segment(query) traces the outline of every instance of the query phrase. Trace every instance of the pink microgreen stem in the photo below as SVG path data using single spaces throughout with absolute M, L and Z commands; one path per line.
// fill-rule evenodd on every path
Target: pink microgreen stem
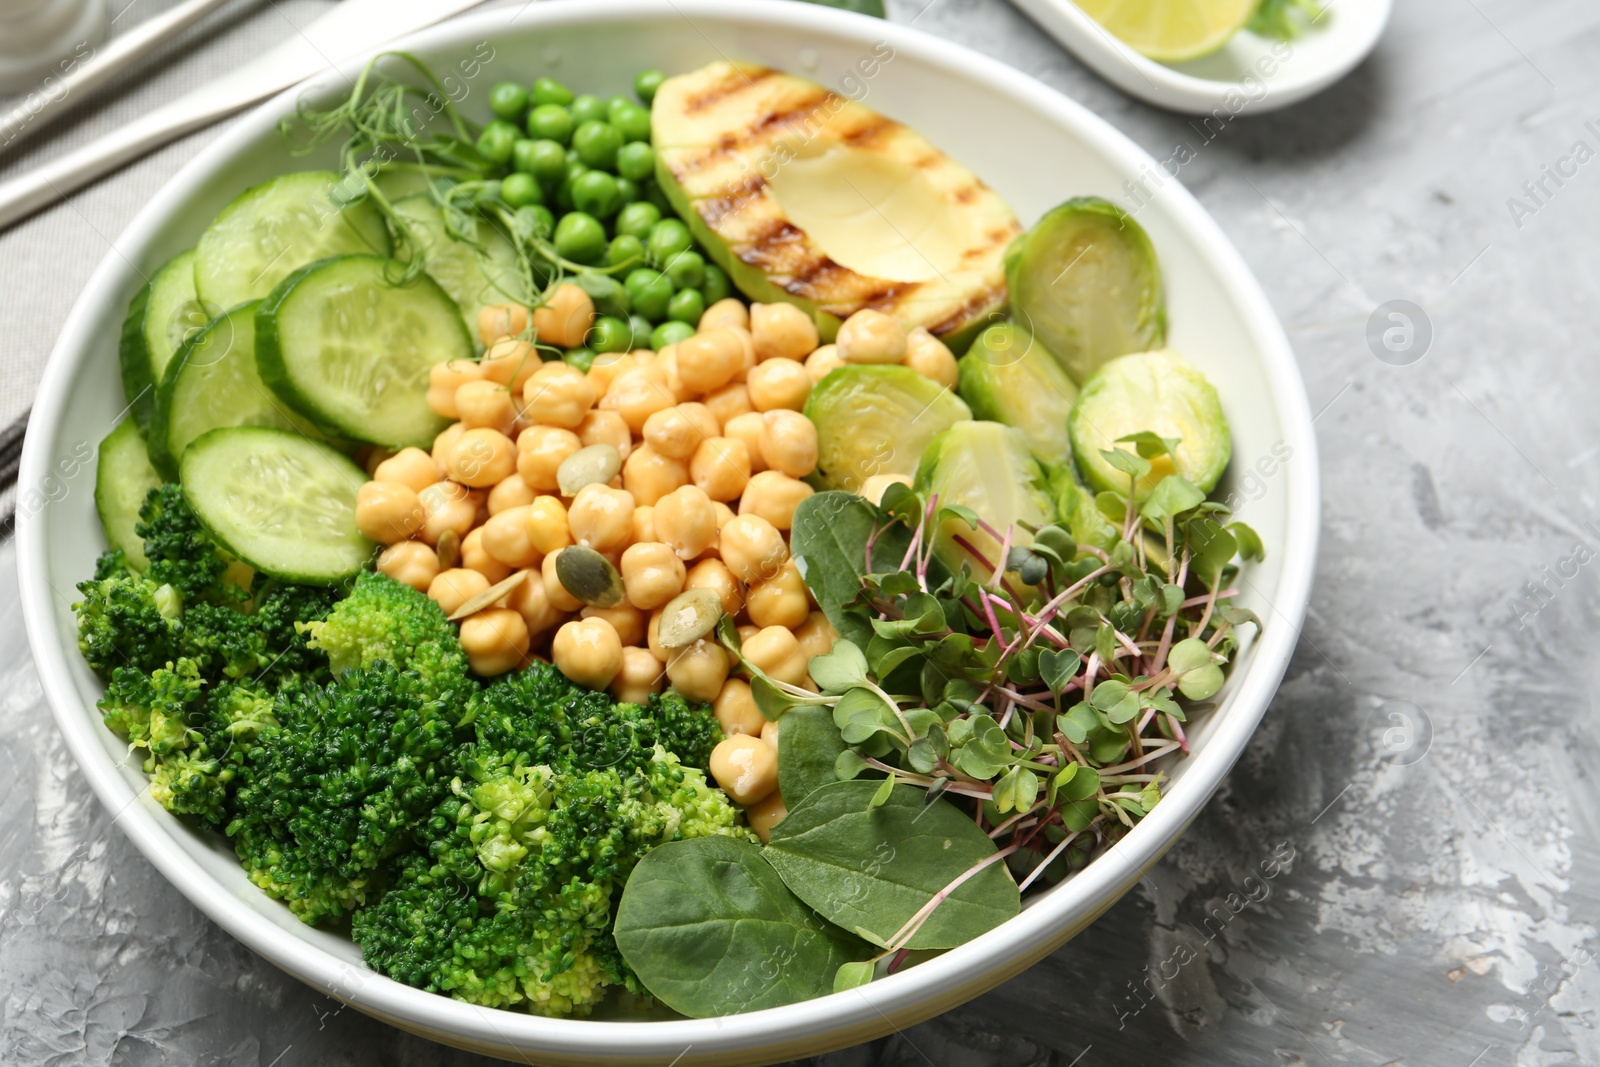
M 932 914 L 937 907 L 963 884 L 986 868 L 1015 852 L 1021 846 L 1013 844 L 983 859 L 964 872 L 933 896 L 928 903 L 918 910 L 895 935 L 888 940 L 888 948 L 896 950 L 903 948 Z
M 1105 780 L 1107 775 L 1112 775 L 1129 771 L 1153 760 L 1170 753 L 1179 747 L 1177 741 L 1172 741 L 1152 750 L 1137 758 L 1120 764 L 1100 769 L 1101 781 Z
M 1029 874 L 1019 886 L 1019 892 L 1027 889 L 1061 853 L 1075 841 L 1082 833 L 1086 832 L 1100 822 L 1102 816 L 1096 815 L 1094 819 L 1085 830 L 1070 833 L 1048 853 L 1045 857 Z

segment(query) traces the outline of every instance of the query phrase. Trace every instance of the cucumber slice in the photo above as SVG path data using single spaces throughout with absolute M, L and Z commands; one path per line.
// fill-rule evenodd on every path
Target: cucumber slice
M 249 303 L 220 316 L 189 340 L 167 367 L 157 394 L 150 440 L 150 457 L 157 471 L 174 478 L 185 449 L 202 434 L 218 427 L 263 426 L 290 429 L 316 436 L 315 427 L 297 415 L 262 382 L 257 370 L 254 318 L 257 303 Z
M 374 546 L 357 528 L 355 514 L 357 491 L 367 479 L 363 471 L 335 448 L 287 430 L 252 427 L 214 429 L 198 437 L 183 454 L 180 470 L 184 497 L 204 525 L 232 554 L 269 576 L 304 584 L 333 584 L 357 574 L 371 557 Z
M 121 369 L 126 399 L 140 431 L 147 432 L 154 412 L 155 395 L 166 366 L 185 341 L 215 317 L 216 310 L 207 308 L 197 299 L 194 283 L 194 249 L 179 254 L 162 266 L 133 299 L 124 322 L 120 346 Z
M 366 199 L 339 207 L 331 195 L 341 177 L 332 171 L 307 171 L 283 175 L 245 191 L 220 212 L 196 245 L 195 285 L 199 298 L 220 309 L 265 297 L 282 279 L 307 263 L 330 256 L 352 253 L 389 254 L 391 245 L 382 215 Z
M 458 304 L 470 334 L 476 334 L 479 311 L 483 306 L 511 301 L 528 303 L 526 285 L 522 282 L 516 250 L 507 237 L 486 221 L 475 221 L 471 241 L 455 239 L 448 231 L 443 210 L 429 195 L 406 197 L 394 203 L 394 209 L 407 223 L 413 235 L 421 246 L 424 269 Z
M 140 539 L 135 531 L 140 509 L 150 490 L 162 485 L 162 479 L 150 461 L 145 441 L 134 419 L 124 419 L 99 445 L 94 500 L 110 548 L 122 550 L 128 563 L 141 572 L 149 564 Z
M 257 359 L 262 379 L 291 406 L 330 434 L 394 448 L 413 446 L 428 448 L 449 422 L 427 406 L 426 395 L 430 367 L 445 360 L 471 358 L 475 350 L 455 301 L 425 273 L 402 285 L 403 265 L 376 256 L 346 256 L 311 264 L 285 279 L 256 311 Z

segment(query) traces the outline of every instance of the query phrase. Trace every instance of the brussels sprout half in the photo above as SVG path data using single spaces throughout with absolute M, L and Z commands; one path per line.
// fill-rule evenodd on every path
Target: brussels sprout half
M 1085 382 L 1068 424 L 1077 467 L 1088 488 L 1128 494 L 1130 476 L 1116 469 L 1101 455 L 1102 450 L 1121 449 L 1133 453 L 1133 444 L 1116 442 L 1124 436 L 1147 431 L 1179 442 L 1170 455 L 1157 456 L 1135 489 L 1135 497 L 1142 500 L 1166 475 L 1178 473 L 1205 494 L 1214 488 L 1231 458 L 1230 430 L 1215 389 L 1197 369 L 1169 349 L 1124 356 L 1109 362 Z
M 1018 323 L 1004 323 L 989 327 L 975 339 L 967 354 L 960 361 L 959 393 L 978 419 L 994 420 L 1016 428 L 1024 434 L 1035 457 L 1048 466 L 1067 464 L 1072 454 L 1066 423 L 1079 391 L 1054 358 Z
M 818 435 L 818 467 L 813 479 L 819 488 L 858 492 L 867 478 L 877 474 L 913 474 L 928 443 L 954 423 L 972 417 L 969 408 L 956 394 L 907 367 L 895 365 L 861 365 L 836 368 L 814 387 L 803 412 L 815 424 Z
M 1037 527 L 1054 521 L 1054 510 L 1044 470 L 1034 458 L 1022 431 L 991 421 L 958 421 L 926 447 L 913 484 L 919 491 L 937 495 L 940 505 L 959 504 L 971 509 L 1002 534 L 1009 526 L 1024 523 Z M 993 537 L 955 517 L 942 521 L 935 539 L 935 553 L 954 571 L 966 564 L 975 575 L 988 577 L 999 560 L 1000 545 Z M 1014 545 L 1030 544 L 1032 536 L 1018 525 L 1011 540 Z M 957 536 L 977 550 L 976 554 L 955 541 Z
M 1070 200 L 1047 213 L 1037 224 L 1013 241 L 1004 258 L 1012 312 L 1059 361 L 1070 377 L 1081 385 L 1097 367 L 1116 356 L 1159 348 L 1165 341 L 1165 306 L 1160 266 L 1147 236 L 1133 218 L 1104 198 L 1088 197 Z

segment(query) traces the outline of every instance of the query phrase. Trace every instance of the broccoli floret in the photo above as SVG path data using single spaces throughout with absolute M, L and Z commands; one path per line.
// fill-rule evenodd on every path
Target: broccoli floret
M 182 615 L 181 645 L 184 652 L 203 666 L 203 673 L 211 677 L 220 676 L 235 680 L 256 678 L 272 664 L 265 637 L 253 617 L 227 606 L 201 602 L 190 605 Z
M 326 682 L 330 677 L 327 654 L 311 647 L 304 629 L 306 624 L 323 620 L 349 590 L 338 586 L 307 586 L 265 581 L 258 579 L 252 593 L 256 606 L 253 618 L 264 639 L 267 653 L 272 657 L 272 675 L 278 678 L 292 677 L 311 682 Z
M 176 483 L 167 483 L 151 490 L 140 509 L 135 531 L 142 540 L 145 553 L 150 562 L 146 570 L 147 577 L 158 584 L 170 585 L 182 594 L 186 603 L 204 599 L 238 602 L 246 598 L 245 590 L 224 578 L 230 564 L 183 498 L 181 487 Z
M 172 587 L 158 584 L 124 568 L 97 568 L 97 577 L 77 585 L 84 599 L 72 605 L 78 622 L 79 648 L 91 668 L 105 676 L 122 667 L 146 674 L 176 658 L 181 628 L 181 598 Z
M 323 620 L 306 623 L 301 627 L 310 638 L 310 647 L 325 654 L 334 676 L 383 661 L 416 674 L 435 692 L 452 692 L 464 699 L 470 685 L 467 660 L 460 647 L 455 629 L 438 604 L 422 593 L 379 572 L 368 572 L 359 577 L 350 596 L 339 602 Z
M 147 749 L 153 756 L 160 757 L 186 747 L 201 737 L 191 731 L 191 719 L 204 694 L 204 681 L 198 665 L 191 659 L 181 658 L 148 674 L 134 667 L 116 667 L 104 694 L 98 702 L 107 726 L 130 741 L 136 747 Z

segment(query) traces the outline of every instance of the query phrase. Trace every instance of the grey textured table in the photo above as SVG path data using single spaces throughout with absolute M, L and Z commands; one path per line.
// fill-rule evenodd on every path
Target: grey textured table
M 1600 551 L 1600 379 L 1587 338 L 1600 292 L 1600 169 L 1582 166 L 1600 147 L 1600 93 L 1593 80 L 1600 10 L 1576 0 L 1409 0 L 1374 57 L 1337 88 L 1292 110 L 1201 126 L 1126 100 L 1081 68 L 1000 0 L 910 0 L 891 14 L 1005 60 L 1101 112 L 1160 159 L 1185 142 L 1194 156 L 1180 173 L 1254 267 L 1296 344 L 1323 452 L 1325 525 L 1317 588 L 1297 655 L 1256 739 L 1215 801 L 1150 878 L 1087 932 L 1019 979 L 946 1016 L 869 1046 L 820 1058 L 827 1065 L 1344 1064 L 1468 1067 L 1600 1064 L 1600 874 L 1595 573 L 1587 565 Z M 480 1061 L 383 1027 L 286 978 L 202 918 L 132 848 L 85 786 L 44 708 L 15 607 L 15 551 L 0 543 L 0 815 L 0 1062 L 11 1064 L 457 1065 Z M 82 281 L 147 189 L 194 151 L 195 138 L 0 241 L 0 316 L 11 370 L 52 337 Z M 1366 339 L 1374 309 L 1398 298 L 1421 306 L 1432 342 L 1382 362 Z M 118 105 L 129 108 L 195 72 L 203 60 L 182 57 Z

